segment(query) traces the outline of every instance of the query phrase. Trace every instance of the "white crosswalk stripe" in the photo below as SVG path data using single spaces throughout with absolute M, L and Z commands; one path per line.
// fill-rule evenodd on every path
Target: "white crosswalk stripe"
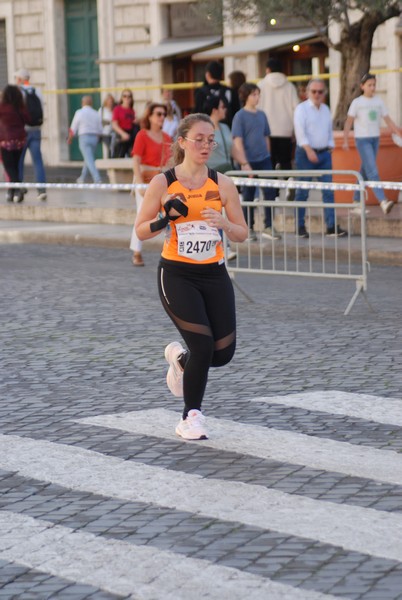
M 242 453 L 263 458 L 304 465 L 313 468 L 339 472 L 348 475 L 372 479 L 397 485 L 402 485 L 402 455 L 391 451 L 386 452 L 372 448 L 290 432 L 239 423 L 222 419 L 207 418 L 211 439 L 205 440 L 201 444 L 217 449 Z M 143 411 L 98 416 L 80 420 L 82 423 L 114 428 L 133 433 L 172 439 L 178 419 L 178 414 L 164 409 L 152 409 Z
M 185 600 L 196 597 L 197 586 L 202 590 L 203 598 L 229 598 L 235 600 L 242 600 L 246 597 L 258 599 L 283 600 L 331 600 L 334 596 L 308 591 L 303 591 L 228 567 L 216 566 L 204 560 L 182 557 L 172 552 L 158 550 L 145 546 L 137 546 L 116 540 L 104 539 L 89 533 L 72 531 L 66 527 L 56 526 L 45 521 L 13 513 L 0 511 L 0 559 L 17 562 L 47 573 L 81 583 L 89 584 L 113 593 L 126 595 L 131 594 L 134 599 L 143 600 Z
M 311 541 L 382 560 L 402 562 L 402 513 L 319 500 L 258 485 L 197 475 L 123 459 L 80 447 L 13 435 L 0 435 L 0 469 L 17 473 L 21 477 L 59 485 L 66 489 L 128 502 L 140 502 L 153 507 L 162 507 L 224 522 L 233 522 L 245 526 Z M 330 600 L 336 596 L 299 588 L 274 581 L 239 568 L 212 563 L 202 558 L 194 558 L 150 545 L 136 545 L 136 540 L 122 541 L 85 531 L 75 531 L 66 526 L 18 513 L 11 504 L 7 510 L 0 510 L 0 559 L 27 566 L 33 569 L 75 582 L 90 585 L 110 593 L 127 595 L 138 600 L 181 600 L 190 596 L 196 600 L 225 598 L 259 600 Z M 319 437 L 221 419 L 208 418 L 209 440 L 189 443 L 189 448 L 199 447 L 311 468 L 325 473 L 330 471 L 379 483 L 402 485 L 402 455 L 389 449 L 385 451 Z M 253 400 L 367 419 L 379 423 L 397 423 L 402 414 L 402 402 L 337 392 L 324 392 Z M 76 420 L 74 425 L 118 430 L 131 434 L 159 438 L 162 445 L 167 440 L 180 441 L 173 433 L 180 414 L 164 408 L 89 417 Z
M 250 401 L 278 404 L 290 407 L 300 408 L 312 411 L 322 411 L 328 413 L 358 418 L 385 424 L 390 424 L 396 426 L 402 426 L 402 399 L 382 398 L 366 394 L 357 394 L 331 390 L 329 391 L 309 392 L 282 396 L 262 397 L 250 398 Z
M 293 496 L 280 491 L 234 482 L 203 478 L 197 475 L 186 474 L 157 467 L 134 463 L 76 447 L 59 445 L 51 442 L 33 440 L 11 436 L 0 436 L 0 468 L 14 470 L 27 477 L 32 477 L 71 488 L 126 500 L 145 502 L 215 518 L 237 521 L 248 525 L 273 529 L 279 532 L 318 540 L 322 542 L 340 546 L 349 550 L 365 553 L 380 557 L 402 561 L 402 515 L 387 513 L 355 506 L 340 505 L 299 496 Z

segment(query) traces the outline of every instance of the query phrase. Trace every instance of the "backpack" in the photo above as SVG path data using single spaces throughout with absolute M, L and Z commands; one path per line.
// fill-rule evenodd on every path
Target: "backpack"
M 28 125 L 33 126 L 39 126 L 43 124 L 43 113 L 42 104 L 40 100 L 35 91 L 35 88 L 25 88 L 25 105 L 29 116 L 29 120 Z

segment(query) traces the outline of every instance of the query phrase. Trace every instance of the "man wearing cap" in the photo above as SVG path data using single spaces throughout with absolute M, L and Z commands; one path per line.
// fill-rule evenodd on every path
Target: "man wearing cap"
M 25 146 L 22 153 L 19 165 L 20 178 L 23 182 L 24 166 L 24 160 L 27 149 L 29 149 L 31 156 L 35 174 L 35 179 L 38 184 L 46 183 L 46 178 L 41 149 L 41 125 L 26 125 L 27 138 Z M 29 84 L 30 74 L 27 69 L 21 68 L 15 74 L 15 82 L 20 88 L 26 100 L 26 94 L 35 89 Z M 38 188 L 36 197 L 40 200 L 47 200 L 46 188 Z M 36 89 L 35 92 L 41 103 L 43 109 L 43 99 Z

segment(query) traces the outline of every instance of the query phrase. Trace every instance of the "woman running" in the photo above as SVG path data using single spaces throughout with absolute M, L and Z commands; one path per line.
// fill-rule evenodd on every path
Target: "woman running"
M 189 114 L 180 123 L 177 140 L 173 149 L 176 167 L 153 178 L 145 194 L 142 206 L 136 220 L 136 232 L 139 239 L 144 240 L 155 236 L 166 226 L 166 234 L 158 272 L 158 287 L 162 305 L 185 341 L 188 351 L 178 342 L 172 342 L 165 348 L 165 357 L 169 365 L 167 380 L 168 387 L 175 396 L 184 396 L 184 409 L 182 418 L 176 428 L 176 434 L 188 440 L 208 439 L 208 435 L 201 409 L 210 366 L 218 367 L 227 364 L 233 358 L 236 342 L 236 326 L 234 292 L 224 261 L 222 241 L 218 230 L 222 229 L 232 242 L 243 242 L 247 237 L 248 231 L 236 188 L 230 178 L 205 166 L 215 146 L 213 122 L 206 114 Z M 221 213 L 224 206 L 226 217 Z M 164 216 L 158 219 L 161 210 Z

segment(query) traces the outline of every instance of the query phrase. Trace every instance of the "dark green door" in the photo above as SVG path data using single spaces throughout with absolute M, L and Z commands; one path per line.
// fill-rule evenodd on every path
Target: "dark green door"
M 97 0 L 65 0 L 66 48 L 67 76 L 67 87 L 71 89 L 99 87 L 100 82 L 99 75 L 99 68 L 96 62 L 98 56 Z M 76 110 L 81 107 L 81 99 L 84 93 L 68 94 L 69 124 Z M 76 138 L 70 146 L 70 160 L 82 160 Z M 94 109 L 100 108 L 100 93 L 92 94 Z M 99 144 L 99 158 L 101 155 L 101 148 Z

